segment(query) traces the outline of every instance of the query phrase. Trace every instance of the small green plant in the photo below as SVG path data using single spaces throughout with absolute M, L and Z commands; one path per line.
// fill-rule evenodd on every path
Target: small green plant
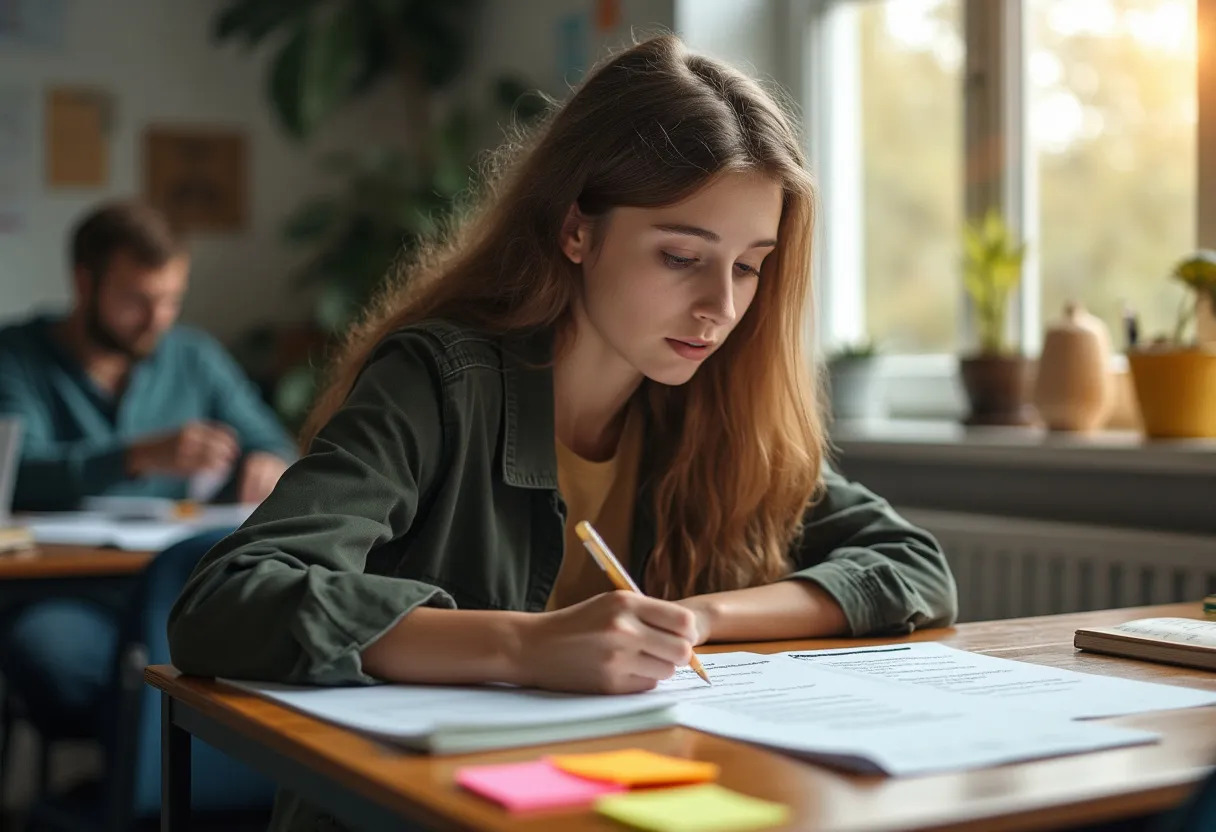
M 880 351 L 878 344 L 872 339 L 864 338 L 856 341 L 842 343 L 829 353 L 829 361 L 832 362 L 844 360 L 870 358 L 877 356 Z
M 971 300 L 976 319 L 981 355 L 1000 355 L 1009 352 L 1006 339 L 1005 327 L 1010 294 L 1020 281 L 1021 269 L 1025 254 L 1025 243 L 1016 243 L 1012 231 L 996 208 L 989 210 L 983 218 L 971 221 L 964 227 L 964 286 Z
M 1187 343 L 1187 333 L 1194 328 L 1198 310 L 1204 296 L 1209 299 L 1209 307 L 1216 312 L 1216 250 L 1199 250 L 1176 265 L 1170 276 L 1179 281 L 1190 290 L 1183 299 L 1177 316 L 1172 340 L 1174 345 L 1181 346 Z

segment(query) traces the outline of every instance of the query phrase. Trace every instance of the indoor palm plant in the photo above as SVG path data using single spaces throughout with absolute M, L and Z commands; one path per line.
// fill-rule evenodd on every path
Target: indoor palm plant
M 968 222 L 963 231 L 964 255 L 964 284 L 969 300 L 979 344 L 978 350 L 960 359 L 960 373 L 971 408 L 965 422 L 975 425 L 1025 425 L 1033 421 L 1033 412 L 1028 402 L 1031 377 L 1031 363 L 1018 351 L 1010 347 L 1006 334 L 1010 298 L 1020 281 L 1026 244 L 1017 242 L 1011 230 L 998 211 L 991 208 L 984 217 Z
M 524 123 L 545 109 L 544 101 L 519 80 L 504 76 L 493 83 L 488 103 L 476 107 L 456 100 L 449 88 L 464 68 L 478 4 L 473 0 L 231 0 L 213 17 L 213 39 L 269 49 L 266 97 L 280 127 L 292 138 L 305 143 L 349 102 L 386 83 L 405 114 L 405 133 L 395 145 L 327 155 L 321 163 L 336 182 L 332 193 L 307 201 L 288 217 L 283 228 L 288 241 L 306 248 L 310 254 L 296 277 L 313 302 L 312 322 L 300 329 L 252 332 L 240 353 L 249 371 L 267 388 L 283 421 L 297 427 L 312 403 L 326 347 L 345 333 L 399 257 L 413 249 L 469 183 L 475 152 L 493 140 L 490 132 L 513 115 Z
M 1216 437 L 1216 347 L 1203 342 L 1199 332 L 1198 320 L 1204 308 L 1216 309 L 1216 251 L 1202 250 L 1176 264 L 1170 275 L 1184 287 L 1184 294 L 1172 335 L 1159 337 L 1145 347 L 1129 349 L 1128 356 L 1145 434 L 1155 437 Z

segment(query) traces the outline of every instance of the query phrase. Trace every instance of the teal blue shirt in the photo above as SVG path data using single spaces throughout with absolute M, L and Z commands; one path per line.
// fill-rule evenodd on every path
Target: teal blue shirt
M 0 415 L 20 417 L 24 436 L 13 503 L 16 510 L 52 510 L 73 508 L 83 497 L 101 495 L 159 496 L 179 499 L 187 496 L 188 481 L 182 477 L 162 475 L 133 478 L 125 470 L 125 449 L 136 439 L 173 430 L 192 420 L 211 420 L 226 424 L 237 433 L 242 452 L 267 451 L 290 461 L 296 456 L 293 443 L 255 388 L 217 341 L 200 331 L 179 325 L 166 333 L 152 355 L 134 365 L 126 389 L 117 397 L 103 390 L 90 379 L 79 363 L 54 340 L 50 332 L 60 319 L 45 314 L 0 330 Z

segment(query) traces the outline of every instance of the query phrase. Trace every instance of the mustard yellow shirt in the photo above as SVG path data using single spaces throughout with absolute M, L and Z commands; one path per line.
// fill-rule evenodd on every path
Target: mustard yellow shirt
M 589 520 L 624 567 L 628 568 L 633 509 L 637 494 L 637 479 L 642 441 L 642 421 L 635 408 L 631 408 L 613 457 L 604 461 L 591 461 L 579 456 L 559 440 L 555 442 L 559 490 L 567 506 L 563 560 L 547 604 L 549 610 L 566 607 L 615 588 L 585 549 L 575 531 L 578 521 Z

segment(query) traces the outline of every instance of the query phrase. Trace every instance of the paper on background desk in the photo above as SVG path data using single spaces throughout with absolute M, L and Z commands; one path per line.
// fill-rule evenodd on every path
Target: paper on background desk
M 702 661 L 714 685 L 699 685 L 692 671 L 680 671 L 657 689 L 678 695 L 677 717 L 683 726 L 788 751 L 848 768 L 880 771 L 893 775 L 915 775 L 996 765 L 1004 763 L 1146 743 L 1158 738 L 1152 733 L 1101 724 L 1072 721 L 926 686 L 900 685 L 864 674 L 833 671 L 786 656 L 740 653 L 702 654 Z
M 1216 692 L 1085 673 L 963 651 L 939 643 L 927 642 L 817 651 L 795 651 L 784 654 L 815 667 L 859 674 L 928 690 L 963 694 L 994 705 L 999 703 L 1068 719 L 1100 718 L 1216 704 Z
M 134 551 L 158 551 L 207 529 L 241 525 L 256 507 L 251 505 L 204 506 L 197 515 L 181 520 L 139 520 L 116 518 L 101 512 L 83 511 L 24 514 L 14 517 L 15 522 L 30 529 L 37 543 L 89 546 L 105 546 Z

